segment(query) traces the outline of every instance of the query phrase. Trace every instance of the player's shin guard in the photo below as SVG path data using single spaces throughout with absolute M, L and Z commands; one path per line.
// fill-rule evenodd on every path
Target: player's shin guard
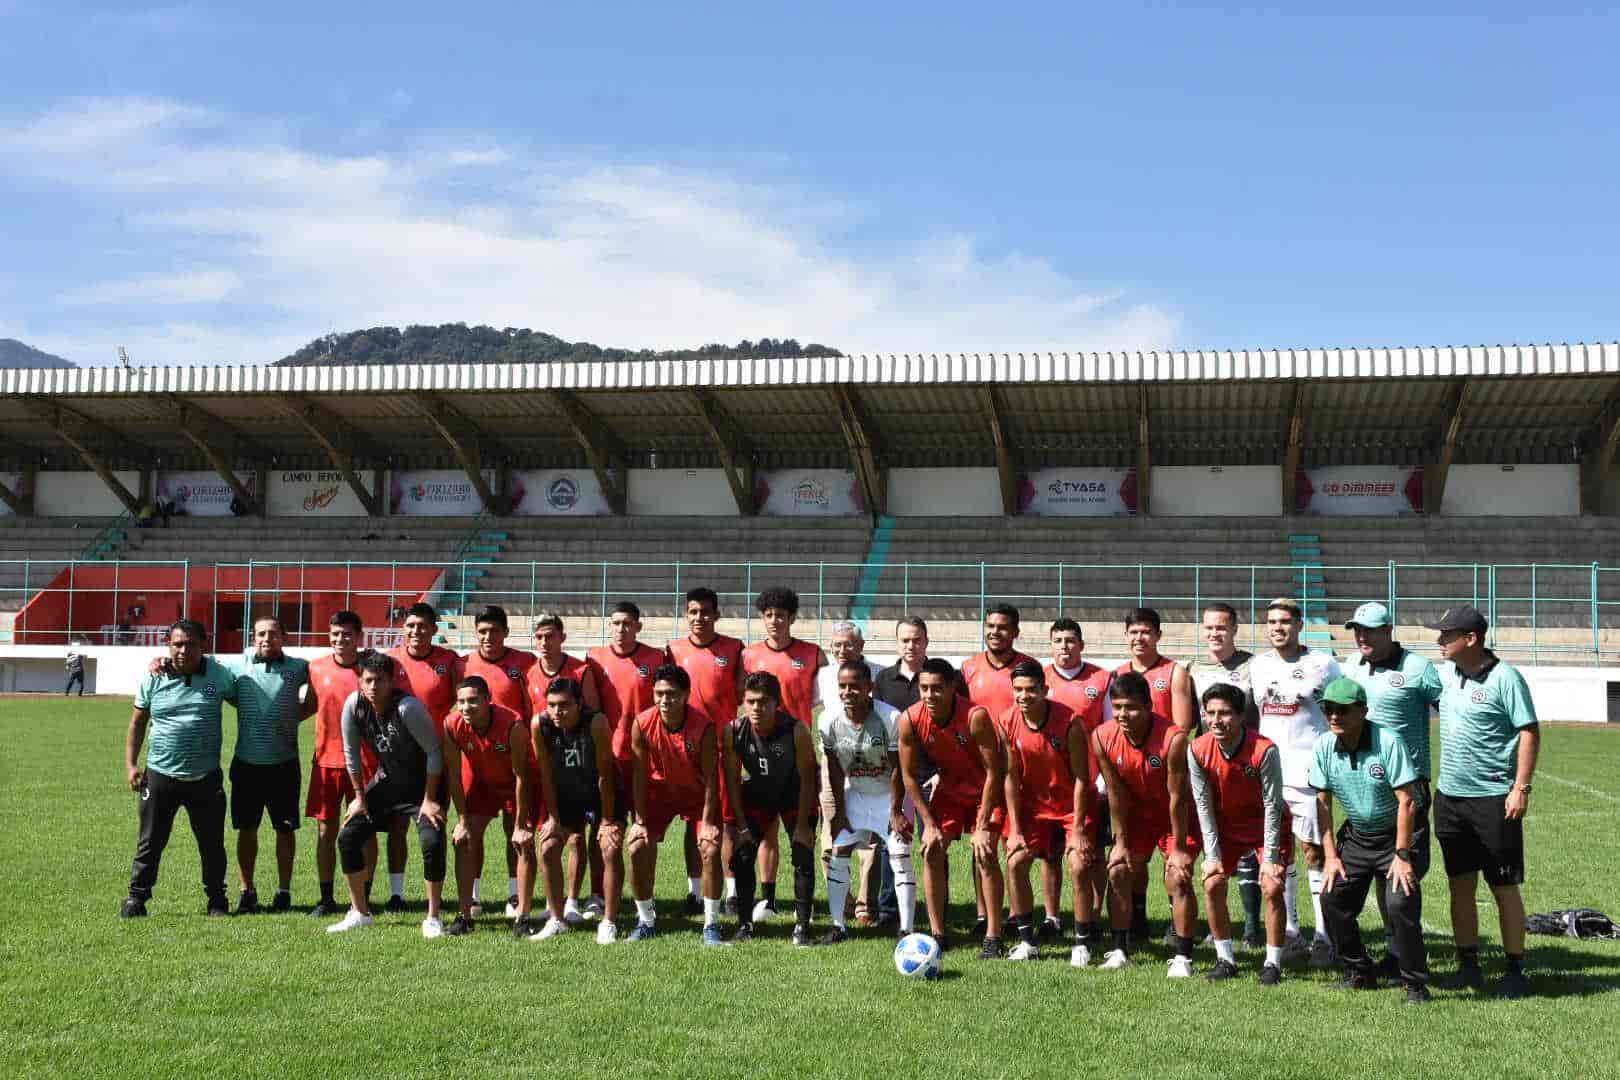
M 911 854 L 910 841 L 898 833 L 891 833 L 888 840 L 887 852 L 894 881 L 901 934 L 908 934 L 913 931 L 918 890 Z
M 844 928 L 846 924 L 845 912 L 850 883 L 851 860 L 849 856 L 841 856 L 834 854 L 829 861 L 826 876 L 827 880 L 829 913 L 832 922 L 836 927 Z
M 1259 860 L 1252 852 L 1238 861 L 1236 874 L 1238 889 L 1244 912 L 1243 934 L 1245 938 L 1258 938 L 1263 934 L 1262 917 L 1262 899 L 1259 878 Z
M 1290 936 L 1297 935 L 1300 930 L 1298 915 L 1298 867 L 1296 862 L 1288 867 L 1284 886 L 1284 895 L 1286 914 L 1286 931 Z
M 815 874 L 814 866 L 815 860 L 813 849 L 809 846 L 792 842 L 790 850 L 794 881 L 796 921 L 798 925 L 809 926 L 812 915 Z

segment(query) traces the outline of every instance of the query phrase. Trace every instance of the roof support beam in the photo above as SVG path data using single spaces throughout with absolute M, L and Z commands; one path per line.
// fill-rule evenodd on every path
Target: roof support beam
M 1011 517 L 1018 512 L 1018 475 L 1016 459 L 1011 440 L 1007 434 L 1000 397 L 994 387 L 979 387 L 976 392 L 980 407 L 989 427 L 996 453 L 998 473 L 1004 514 Z
M 1137 417 L 1136 477 L 1137 497 L 1137 513 L 1142 516 L 1150 516 L 1151 462 L 1150 388 L 1146 383 L 1138 386 Z
M 388 455 L 373 447 L 350 424 L 308 398 L 290 394 L 270 399 L 281 406 L 323 449 L 331 460 L 333 469 L 341 474 L 371 518 L 382 516 L 384 507 L 381 486 L 381 468 L 374 468 L 371 489 L 362 482 L 355 468 L 356 455 L 368 457 L 375 463 L 386 461 Z
M 1464 377 L 1454 381 L 1447 393 L 1436 461 L 1425 470 L 1425 513 L 1440 515 L 1449 472 L 1454 456 L 1459 434 L 1466 419 L 1468 404 L 1474 384 L 1470 378 Z
M 1596 515 L 1612 514 L 1620 511 L 1608 493 L 1616 454 L 1620 447 L 1620 383 L 1616 383 L 1604 403 L 1591 430 L 1582 442 L 1581 475 L 1581 508 L 1583 514 Z
M 691 389 L 689 395 L 716 447 L 721 464 L 740 515 L 749 516 L 755 513 L 754 495 L 754 452 L 751 444 L 711 392 L 701 389 Z
M 487 446 L 496 457 L 499 475 L 506 478 L 512 454 L 496 444 L 475 424 L 441 397 L 430 393 L 420 393 L 412 396 L 412 401 L 433 426 L 449 447 L 486 508 L 499 517 L 510 513 L 509 489 L 503 479 L 500 492 L 493 491 L 484 476 L 484 451 Z
M 171 396 L 178 409 L 178 425 L 182 434 L 197 447 L 220 477 L 226 481 L 235 496 L 249 512 L 262 516 L 264 508 L 263 500 L 238 478 L 234 470 L 234 460 L 246 456 L 258 458 L 263 454 L 249 451 L 247 442 L 236 431 L 223 421 L 181 397 Z
M 883 452 L 883 447 L 864 409 L 851 387 L 835 385 L 828 388 L 838 412 L 840 424 L 851 458 L 851 462 L 870 515 L 874 521 L 886 513 L 886 477 L 878 462 L 878 458 Z
M 1296 513 L 1297 474 L 1300 467 L 1302 452 L 1304 417 L 1304 383 L 1294 382 L 1291 388 L 1286 445 L 1280 475 L 1281 504 L 1285 517 Z
M 621 515 L 626 512 L 628 471 L 623 467 L 625 451 L 617 436 L 570 391 L 554 390 L 550 392 L 553 402 L 563 414 L 565 421 L 582 448 L 612 511 Z
M 120 453 L 147 465 L 150 460 L 149 455 L 133 449 L 122 435 L 75 411 L 48 399 L 35 398 L 41 417 L 63 440 L 69 444 L 108 487 L 130 514 L 138 515 L 142 506 L 142 496 L 131 492 L 117 477 L 105 458 L 92 444 L 121 445 Z M 143 468 L 143 488 L 147 485 Z

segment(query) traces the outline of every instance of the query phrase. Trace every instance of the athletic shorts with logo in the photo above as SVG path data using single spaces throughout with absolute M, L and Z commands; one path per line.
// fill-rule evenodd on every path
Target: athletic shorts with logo
M 1525 878 L 1522 819 L 1510 820 L 1505 817 L 1506 795 L 1474 797 L 1454 797 L 1438 791 L 1434 798 L 1433 832 L 1440 845 L 1447 877 L 1481 872 L 1489 885 L 1498 887 L 1522 884 Z
M 256 830 L 267 811 L 273 829 L 278 832 L 292 832 L 299 829 L 298 797 L 301 786 L 301 770 L 297 759 L 271 765 L 255 764 L 232 758 L 229 773 L 231 783 L 230 806 L 232 826 L 239 831 Z

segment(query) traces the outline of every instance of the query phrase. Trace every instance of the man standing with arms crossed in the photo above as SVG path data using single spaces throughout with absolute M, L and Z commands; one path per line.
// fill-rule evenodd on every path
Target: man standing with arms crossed
M 1532 989 L 1524 968 L 1525 912 L 1519 886 L 1524 879 L 1523 821 L 1528 807 L 1540 743 L 1539 724 L 1528 686 L 1518 670 L 1502 662 L 1484 643 L 1489 626 L 1482 614 L 1470 606 L 1448 609 L 1438 621 L 1425 625 L 1439 633 L 1441 763 L 1433 826 L 1443 854 L 1450 891 L 1450 909 L 1460 968 L 1447 988 L 1483 990 L 1476 901 L 1478 878 L 1482 872 L 1495 900 L 1507 965 L 1497 993 L 1508 999 L 1522 998 Z

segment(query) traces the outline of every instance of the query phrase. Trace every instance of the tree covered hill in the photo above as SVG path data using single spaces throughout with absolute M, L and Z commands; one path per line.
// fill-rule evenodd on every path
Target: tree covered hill
M 78 366 L 72 362 L 34 348 L 14 339 L 0 338 L 0 368 L 70 368 Z
M 323 366 L 410 363 L 508 363 L 644 359 L 728 359 L 750 357 L 785 358 L 841 355 L 837 349 L 815 343 L 802 345 L 794 338 L 743 340 L 734 345 L 711 344 L 692 349 L 640 350 L 604 347 L 587 342 L 569 342 L 547 333 L 521 328 L 497 328 L 456 323 L 437 326 L 381 327 L 326 335 L 275 362 L 275 366 Z

